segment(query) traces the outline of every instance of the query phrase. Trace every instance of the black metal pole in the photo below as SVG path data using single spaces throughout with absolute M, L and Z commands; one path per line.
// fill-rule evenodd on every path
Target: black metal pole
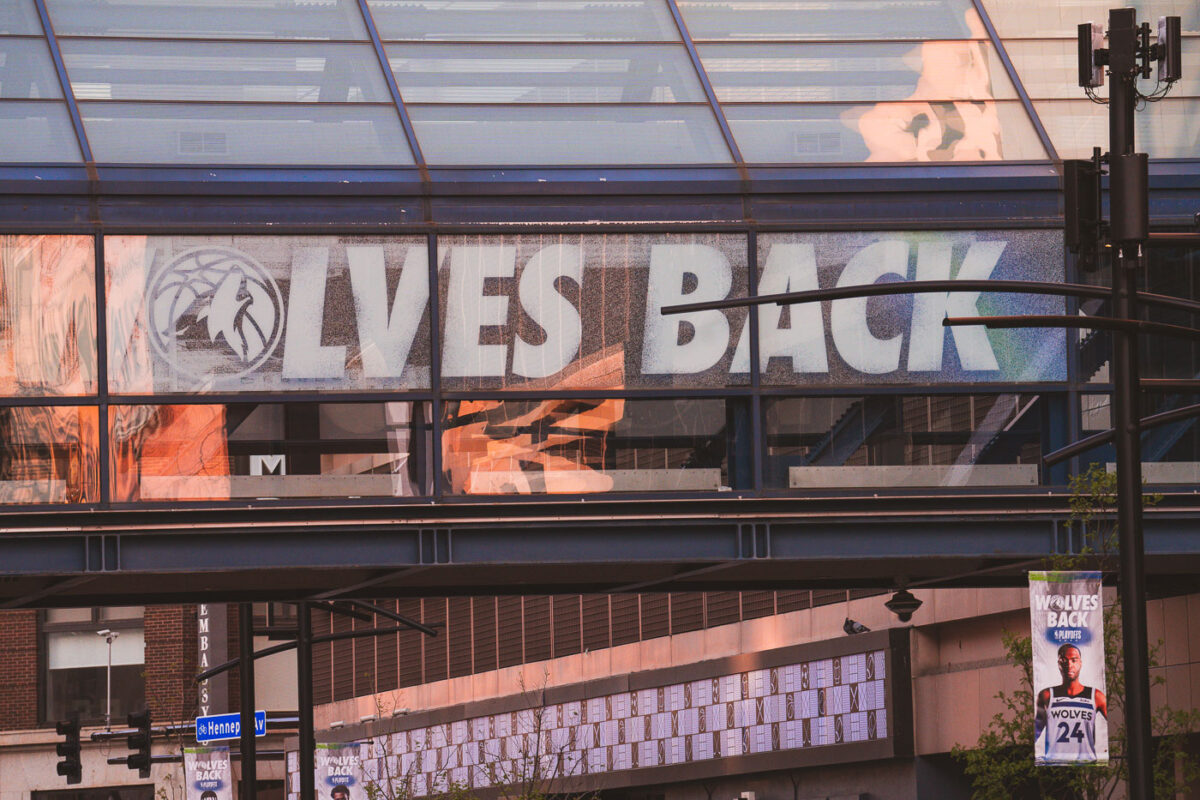
M 249 603 L 239 603 L 239 616 L 240 700 L 241 800 L 255 800 L 257 795 L 255 708 L 255 663 L 253 658 L 248 656 L 254 651 L 253 634 L 253 606 Z
M 1141 458 L 1138 399 L 1139 373 L 1136 335 L 1128 331 L 1113 331 L 1113 400 L 1120 555 L 1120 595 L 1122 615 L 1125 682 L 1126 743 L 1129 772 L 1129 797 L 1133 800 L 1152 800 L 1154 796 L 1151 762 L 1150 702 L 1145 597 L 1142 516 Z M 1134 114 L 1136 100 L 1137 36 L 1134 8 L 1109 10 L 1110 120 L 1110 205 L 1115 239 L 1119 229 L 1128 229 L 1124 223 L 1147 199 L 1130 195 L 1148 188 L 1116 178 L 1121 158 L 1135 153 Z M 1137 319 L 1136 271 L 1141 261 L 1142 240 L 1122 238 L 1114 242 L 1112 271 L 1113 317 L 1120 319 Z
M 297 606 L 297 661 L 299 721 L 298 728 L 299 747 L 297 768 L 299 772 L 300 800 L 315 800 L 315 786 L 314 763 L 315 743 L 313 718 L 312 665 L 312 638 L 310 608 L 308 602 L 299 602 Z

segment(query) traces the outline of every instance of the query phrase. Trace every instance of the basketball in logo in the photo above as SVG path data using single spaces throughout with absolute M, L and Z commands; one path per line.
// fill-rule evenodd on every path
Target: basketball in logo
M 204 247 L 182 252 L 153 274 L 147 295 L 147 311 L 152 343 L 161 355 L 181 370 L 198 376 L 236 377 L 256 370 L 275 351 L 282 333 L 282 301 L 279 289 L 271 275 L 248 255 L 230 248 Z

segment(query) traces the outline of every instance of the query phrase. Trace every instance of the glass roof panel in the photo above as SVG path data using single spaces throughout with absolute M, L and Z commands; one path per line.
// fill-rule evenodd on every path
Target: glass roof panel
M 1016 101 L 966 101 L 962 102 L 884 102 L 867 105 L 831 104 L 751 105 L 726 104 L 722 106 L 744 158 L 750 163 L 884 162 L 937 162 L 1047 159 L 1047 155 L 1022 105 Z
M 1149 153 L 1153 158 L 1200 158 L 1200 98 L 1168 98 L 1162 101 L 1148 104 L 1135 115 L 1136 151 Z M 1094 146 L 1108 149 L 1108 107 L 1096 104 L 1086 99 L 1076 100 L 1056 100 L 1034 101 L 1035 109 L 1061 158 L 1090 158 Z
M 322 43 L 165 42 L 153 41 L 63 39 L 60 44 L 76 98 L 81 99 L 295 102 L 390 102 L 390 95 L 375 52 L 369 45 Z
M 184 38 L 304 39 L 367 39 L 366 29 L 356 0 L 166 0 L 46 0 L 47 9 L 57 35 L 116 36 Z
M 1006 43 L 1006 49 L 1030 97 L 1034 99 L 1060 98 L 1065 99 L 1085 99 L 1084 90 L 1077 85 L 1077 41 L 1073 39 L 1014 40 Z M 1171 97 L 1200 97 L 1200 37 L 1188 37 L 1183 40 L 1182 59 L 1182 77 L 1171 90 Z M 1139 81 L 1139 88 L 1146 93 L 1154 89 L 1155 77 Z M 1105 85 L 1096 90 L 1097 95 L 1107 98 L 1109 82 L 1106 77 Z
M 613 0 L 606 2 L 591 0 L 367 0 L 380 37 L 385 40 L 498 41 L 679 41 L 679 33 L 665 0 Z
M 0 37 L 0 98 L 17 99 L 62 98 L 62 93 L 46 41 L 41 39 L 10 38 Z
M 1180 16 L 1183 32 L 1200 32 L 1200 5 L 1193 0 L 1129 0 L 1119 3 L 1108 0 L 1075 0 L 1069 3 L 1047 2 L 1043 0 L 981 0 L 999 35 L 1004 38 L 1064 37 L 1075 41 L 1078 25 L 1085 22 L 1100 22 L 1107 28 L 1109 9 L 1115 7 L 1136 7 L 1138 21 L 1148 21 L 1154 34 L 1158 17 L 1167 15 Z
M 374 166 L 411 165 L 413 160 L 394 106 L 358 105 L 295 105 L 134 103 L 81 101 L 80 110 L 95 158 L 106 163 Z
M 985 42 L 959 40 L 917 43 L 888 43 L 862 42 L 831 44 L 787 43 L 708 44 L 696 47 L 719 102 L 865 102 L 885 100 L 962 100 L 1015 99 L 1017 95 L 993 47 Z
M 731 158 L 709 106 L 661 104 L 637 106 L 481 106 L 409 105 L 409 112 L 427 162 L 433 165 L 584 165 L 707 164 L 731 162 Z
M 827 0 L 821 3 L 810 0 L 676 0 L 693 40 L 772 40 L 795 41 L 844 40 L 905 40 L 983 38 L 984 32 L 970 0 Z
M 405 102 L 452 103 L 584 103 L 705 102 L 705 95 L 688 54 L 682 45 L 600 44 L 549 45 L 545 44 L 390 44 L 386 52 Z
M 66 106 L 63 102 L 0 101 L 0 163 L 79 163 L 82 158 Z
M 33 0 L 8 0 L 0 4 L 0 34 L 30 34 L 43 35 L 44 31 L 35 6 Z

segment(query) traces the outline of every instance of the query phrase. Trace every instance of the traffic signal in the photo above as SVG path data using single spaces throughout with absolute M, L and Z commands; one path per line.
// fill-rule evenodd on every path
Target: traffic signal
M 77 719 L 72 719 L 67 721 L 61 721 L 56 724 L 56 734 L 64 736 L 64 741 L 56 744 L 56 754 L 64 759 L 57 764 L 57 775 L 65 776 L 69 785 L 81 783 L 81 760 L 80 725 Z
M 1091 272 L 1099 268 L 1099 250 L 1103 233 L 1103 223 L 1101 208 L 1101 177 L 1102 171 L 1099 158 L 1095 154 L 1091 160 L 1064 160 L 1064 187 L 1065 243 L 1070 251 L 1077 254 L 1079 266 L 1083 271 Z
M 127 726 L 138 730 L 127 738 L 128 747 L 132 752 L 126 758 L 126 766 L 131 769 L 137 769 L 141 778 L 148 778 L 150 774 L 151 760 L 151 719 L 149 710 L 127 714 Z

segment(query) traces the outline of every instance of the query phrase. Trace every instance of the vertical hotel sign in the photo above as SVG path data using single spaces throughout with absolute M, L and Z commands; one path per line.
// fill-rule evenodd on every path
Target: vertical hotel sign
M 1035 760 L 1038 765 L 1059 765 L 1107 762 L 1109 753 L 1105 677 L 1105 653 L 1100 572 L 1030 572 L 1030 596 L 1035 717 Z
M 197 621 L 198 669 L 202 671 L 223 663 L 227 660 L 227 604 L 199 604 L 197 608 Z M 227 711 L 228 697 L 228 673 L 222 673 L 202 681 L 198 686 L 199 716 L 207 716 Z

